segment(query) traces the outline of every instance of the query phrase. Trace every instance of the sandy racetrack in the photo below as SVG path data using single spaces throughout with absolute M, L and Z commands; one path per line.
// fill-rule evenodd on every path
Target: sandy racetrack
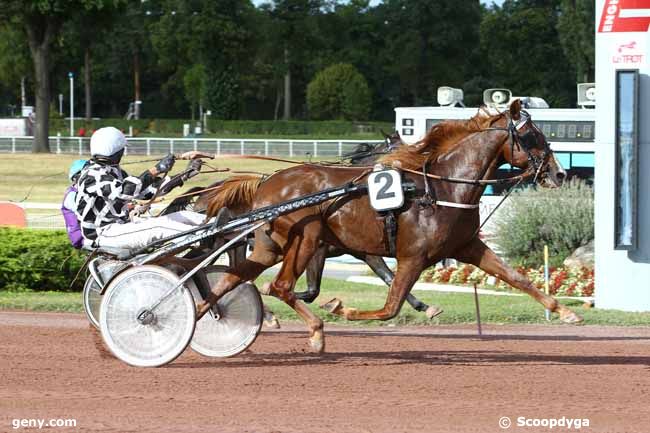
M 136 369 L 113 359 L 102 358 L 83 315 L 0 312 L 0 431 L 12 431 L 13 418 L 75 418 L 77 428 L 49 428 L 50 432 L 195 432 L 499 432 L 498 419 L 507 415 L 515 425 L 517 418 L 589 418 L 590 427 L 578 430 L 590 432 L 650 432 L 650 328 L 542 326 L 489 326 L 485 330 L 489 337 L 479 340 L 472 326 L 445 326 L 421 328 L 355 328 L 327 327 L 327 354 L 319 357 L 306 352 L 307 338 L 303 326 L 285 325 L 280 332 L 263 332 L 249 352 L 228 360 L 210 360 L 188 351 L 169 366 L 156 369 Z M 558 426 L 553 430 L 543 427 L 517 428 L 514 424 L 508 431 L 537 432 L 579 431 Z

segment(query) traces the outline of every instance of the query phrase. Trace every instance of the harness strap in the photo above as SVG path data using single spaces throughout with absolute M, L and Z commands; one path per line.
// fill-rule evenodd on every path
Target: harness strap
M 475 209 L 479 208 L 479 204 L 467 204 L 436 200 L 435 205 L 439 206 L 456 208 L 465 209 Z

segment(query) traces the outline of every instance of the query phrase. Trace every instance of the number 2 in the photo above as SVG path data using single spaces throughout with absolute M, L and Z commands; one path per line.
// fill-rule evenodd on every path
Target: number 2
M 377 200 L 380 200 L 393 198 L 396 196 L 395 192 L 387 192 L 392 187 L 393 183 L 393 177 L 388 173 L 382 172 L 377 175 L 374 180 L 374 184 L 381 184 L 383 179 L 387 180 L 385 183 L 378 191 L 376 197 Z

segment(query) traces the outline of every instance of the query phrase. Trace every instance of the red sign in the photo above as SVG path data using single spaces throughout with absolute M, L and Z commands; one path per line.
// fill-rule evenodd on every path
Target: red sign
M 606 0 L 600 22 L 598 31 L 601 33 L 620 32 L 647 32 L 650 26 L 650 0 Z

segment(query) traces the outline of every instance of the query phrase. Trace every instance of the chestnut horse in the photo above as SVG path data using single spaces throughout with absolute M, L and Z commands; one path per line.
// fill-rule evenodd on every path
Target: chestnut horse
M 322 277 L 326 259 L 340 256 L 344 254 L 351 254 L 359 260 L 364 261 L 389 287 L 393 278 L 393 273 L 382 257 L 368 255 L 350 251 L 330 245 L 323 244 L 316 252 L 306 268 L 307 291 L 303 292 L 295 292 L 296 297 L 308 303 L 312 302 L 319 296 Z M 389 135 L 384 132 L 385 142 L 376 145 L 362 144 L 343 157 L 355 165 L 370 165 L 376 161 L 378 157 L 392 152 L 403 145 L 399 133 L 395 132 Z M 250 184 L 264 176 L 252 176 L 243 177 L 237 176 L 224 180 L 217 181 L 207 187 L 208 191 L 200 194 L 193 205 L 193 210 L 199 212 L 206 212 L 206 218 L 212 218 L 221 210 L 222 200 L 212 201 L 221 194 L 220 188 L 214 189 L 214 187 L 225 184 L 226 189 L 231 182 L 237 182 L 247 179 L 251 180 Z M 424 312 L 429 319 L 436 317 L 444 311 L 438 305 L 428 305 L 409 293 L 406 298 L 406 302 L 418 312 Z M 250 210 L 251 203 L 244 203 L 239 200 L 228 200 L 232 208 L 228 209 L 236 215 Z M 245 259 L 246 247 L 245 245 L 229 251 L 231 263 L 236 263 Z M 174 201 L 169 207 L 175 211 L 185 209 L 194 198 L 188 197 L 183 197 Z M 265 305 L 265 325 L 277 328 L 278 323 L 272 312 Z M 201 190 L 205 188 L 198 187 L 192 190 Z
M 383 162 L 405 170 L 421 168 L 440 177 L 433 181 L 421 174 L 404 173 L 404 179 L 417 185 L 415 194 L 407 199 L 399 211 L 396 247 L 397 269 L 383 308 L 371 311 L 362 311 L 344 306 L 340 301 L 334 300 L 324 305 L 330 312 L 350 320 L 388 320 L 398 313 L 405 298 L 423 270 L 444 258 L 452 258 L 474 265 L 532 296 L 546 308 L 559 314 L 562 321 L 570 323 L 583 321 L 581 317 L 538 289 L 524 276 L 507 265 L 478 238 L 479 216 L 477 205 L 485 186 L 478 181 L 492 178 L 497 168 L 505 162 L 522 169 L 543 186 L 559 187 L 565 175 L 541 132 L 516 100 L 506 112 L 488 116 L 481 112 L 469 121 L 444 123 L 434 127 L 422 141 L 411 147 L 405 147 L 383 158 Z M 325 343 L 322 321 L 292 292 L 296 282 L 319 245 L 323 242 L 370 255 L 388 256 L 390 252 L 384 238 L 384 224 L 370 205 L 368 195 L 353 194 L 321 205 L 304 208 L 278 218 L 258 230 L 255 235 L 255 246 L 251 256 L 234 268 L 230 268 L 215 285 L 206 299 L 197 305 L 197 316 L 201 317 L 222 296 L 243 281 L 253 280 L 266 269 L 282 260 L 281 269 L 273 281 L 264 288 L 295 310 L 308 326 L 310 333 L 310 345 L 314 351 L 323 352 Z M 303 165 L 281 171 L 257 185 L 251 197 L 254 208 L 281 203 L 287 200 L 351 182 L 358 182 L 368 173 L 367 169 Z M 454 182 L 449 179 L 470 179 L 474 182 Z M 253 190 L 243 182 L 239 188 Z

